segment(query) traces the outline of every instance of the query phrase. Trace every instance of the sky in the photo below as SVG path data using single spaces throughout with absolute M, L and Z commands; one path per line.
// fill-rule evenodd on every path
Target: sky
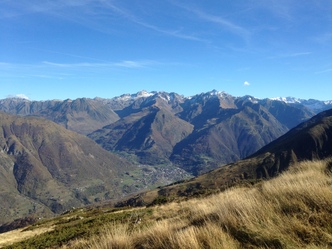
M 332 100 L 332 0 L 326 0 L 169 0 L 24 0 L 0 0 L 0 99 L 16 96 L 26 97 L 32 100 L 91 98 L 97 97 L 110 98 L 127 93 L 135 93 L 141 90 L 175 92 L 186 96 L 190 96 L 215 89 L 236 96 L 251 95 L 258 98 L 283 97 L 289 96 L 306 99 Z

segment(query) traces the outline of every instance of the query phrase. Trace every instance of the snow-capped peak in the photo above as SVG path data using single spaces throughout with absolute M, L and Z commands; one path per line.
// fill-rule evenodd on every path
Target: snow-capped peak
M 223 91 L 218 91 L 214 89 L 215 90 L 213 90 L 207 93 L 212 96 L 217 96 L 224 97 L 230 95 Z
M 301 104 L 308 108 L 309 109 L 315 111 L 320 111 L 332 108 L 332 101 L 323 101 L 312 99 L 307 100 L 303 99 L 296 98 L 292 97 L 278 97 L 276 98 L 269 98 L 272 100 L 281 101 L 286 103 L 287 104 Z
M 28 97 L 24 94 L 17 94 L 15 95 L 11 95 L 6 97 L 9 99 L 13 99 L 26 100 L 30 100 L 29 97 Z
M 124 94 L 118 97 L 116 97 L 113 99 L 126 101 L 131 100 L 136 100 L 137 98 L 141 98 L 145 97 L 145 98 L 155 95 L 156 92 L 148 92 L 144 90 L 143 90 L 139 92 L 138 92 L 135 94 Z
M 303 101 L 304 100 L 292 97 L 276 97 L 274 98 L 270 98 L 270 100 L 275 100 L 284 102 L 288 104 L 302 103 Z
M 144 90 L 143 90 L 133 95 L 136 95 L 136 97 L 149 97 L 154 95 L 156 93 L 154 92 L 148 92 Z
M 245 95 L 245 96 L 239 98 L 242 100 L 246 100 L 251 102 L 255 104 L 259 103 L 259 99 L 255 97 L 249 95 Z
M 195 96 L 202 96 L 204 98 L 215 97 L 219 97 L 223 98 L 229 96 L 230 96 L 230 95 L 223 91 L 218 91 L 214 89 L 214 90 L 204 93 L 202 93 L 198 95 Z M 191 98 L 195 97 L 194 95 L 193 97 L 189 97 Z

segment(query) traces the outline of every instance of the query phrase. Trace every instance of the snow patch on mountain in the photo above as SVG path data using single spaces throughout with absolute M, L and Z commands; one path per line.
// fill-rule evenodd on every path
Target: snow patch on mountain
M 270 100 L 274 100 L 284 102 L 288 104 L 293 104 L 298 103 L 302 104 L 301 103 L 303 100 L 297 98 L 291 97 L 276 97 L 274 98 L 270 98 Z
M 242 97 L 238 97 L 237 99 L 241 99 L 243 101 L 249 101 L 255 104 L 259 103 L 260 100 L 262 100 L 255 97 L 248 95 L 246 95 Z
M 202 93 L 196 95 L 185 97 L 181 95 L 177 95 L 176 93 L 169 93 L 161 91 L 160 92 L 154 91 L 150 92 L 143 90 L 134 94 L 124 94 L 120 96 L 112 98 L 113 99 L 104 100 L 108 105 L 115 109 L 122 108 L 131 104 L 138 99 L 145 98 L 145 102 L 155 101 L 156 98 L 159 98 L 163 100 L 168 103 L 173 103 L 175 98 L 181 102 L 188 100 L 192 102 L 201 101 L 206 101 L 212 98 L 218 98 L 221 100 L 230 101 L 235 99 L 239 99 L 245 101 L 249 101 L 255 104 L 257 104 L 266 99 L 274 101 L 280 101 L 285 103 L 289 105 L 302 105 L 313 111 L 317 113 L 332 108 L 332 100 L 327 101 L 323 101 L 311 99 L 307 100 L 293 97 L 284 97 L 266 98 L 262 99 L 247 95 L 243 96 L 236 97 L 229 94 L 224 91 L 219 91 L 214 89 L 214 90 L 208 92 Z
M 121 101 L 122 99 L 122 101 L 126 101 L 135 100 L 139 98 L 146 98 L 152 96 L 156 94 L 156 92 L 148 92 L 144 90 L 143 90 L 139 92 L 138 92 L 135 94 L 124 94 L 120 96 L 116 97 L 113 98 L 113 99 Z
M 29 97 L 24 94 L 17 94 L 15 95 L 11 95 L 7 96 L 7 99 L 13 99 L 26 100 L 30 100 Z
M 143 97 L 148 97 L 152 96 L 156 94 L 156 92 L 148 92 L 144 90 L 142 91 L 141 91 L 136 94 L 134 94 L 135 99 L 136 98 Z
M 259 101 L 255 98 L 249 96 L 248 99 L 250 101 L 255 104 L 259 103 Z
M 277 97 L 275 98 L 269 98 L 272 100 L 281 101 L 286 103 L 287 104 L 299 104 L 303 105 L 309 109 L 315 111 L 321 111 L 326 110 L 332 108 L 332 100 L 328 101 L 323 101 L 312 99 L 307 100 L 303 99 L 296 98 L 292 97 Z

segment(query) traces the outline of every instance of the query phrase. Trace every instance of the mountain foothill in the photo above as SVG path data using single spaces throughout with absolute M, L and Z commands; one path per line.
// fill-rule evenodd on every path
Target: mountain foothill
M 156 198 L 175 194 L 185 196 L 201 193 L 205 189 L 218 189 L 249 180 L 273 177 L 287 168 L 291 164 L 299 160 L 325 158 L 331 155 L 331 114 L 332 103 L 315 100 L 283 99 L 258 99 L 251 96 L 235 97 L 226 93 L 214 90 L 209 92 L 187 97 L 174 93 L 142 91 L 136 94 L 127 94 L 109 99 L 99 98 L 90 99 L 34 101 L 9 97 L 0 101 L 0 178 L 2 183 L 0 189 L 0 197 L 2 201 L 0 205 L 1 224 L 26 216 L 49 216 L 63 212 L 73 207 L 78 207 L 103 201 L 116 200 L 137 192 L 178 181 L 183 183 L 160 188 L 153 191 Z M 146 195 L 141 193 L 138 199 L 143 200 Z M 136 196 L 130 201 L 137 204 Z M 194 176 L 198 176 L 190 180 L 185 180 Z M 152 203 L 153 199 L 145 202 Z

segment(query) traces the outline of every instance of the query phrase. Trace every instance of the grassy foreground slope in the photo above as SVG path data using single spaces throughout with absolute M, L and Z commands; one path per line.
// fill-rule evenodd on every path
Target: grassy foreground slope
M 29 231 L 51 227 L 53 230 L 5 248 L 101 248 L 215 248 L 330 248 L 332 244 L 332 161 L 328 159 L 323 161 L 308 161 L 292 165 L 289 169 L 276 178 L 260 182 L 248 187 L 235 187 L 219 193 L 202 198 L 195 198 L 185 201 L 181 201 L 145 208 L 126 209 L 115 211 L 104 208 L 87 211 L 79 210 L 29 228 Z

